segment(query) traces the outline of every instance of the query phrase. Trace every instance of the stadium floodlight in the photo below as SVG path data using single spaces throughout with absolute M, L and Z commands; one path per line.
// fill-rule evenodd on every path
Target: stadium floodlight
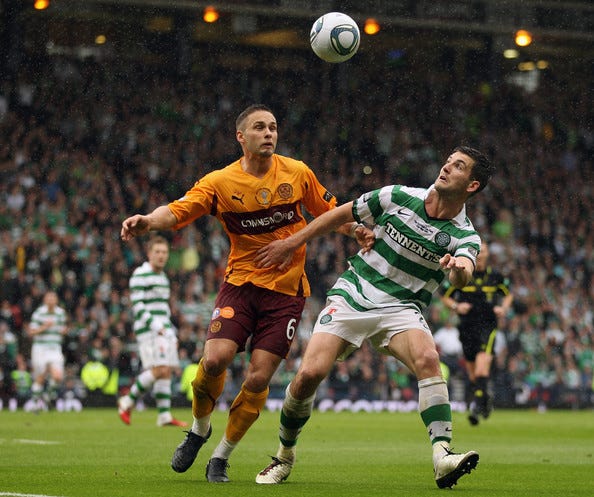
M 380 30 L 381 29 L 380 25 L 375 18 L 369 18 L 365 20 L 364 28 L 364 32 L 368 35 L 373 35 L 377 34 Z
M 515 33 L 515 44 L 521 47 L 525 47 L 531 44 L 532 42 L 532 37 L 531 33 L 525 30 L 521 29 Z
M 211 6 L 207 6 L 204 10 L 203 16 L 203 20 L 208 23 L 212 23 L 216 22 L 219 18 L 219 13 L 215 7 Z
M 37 10 L 44 10 L 48 8 L 50 3 L 50 1 L 48 0 L 35 0 L 34 4 L 34 8 Z

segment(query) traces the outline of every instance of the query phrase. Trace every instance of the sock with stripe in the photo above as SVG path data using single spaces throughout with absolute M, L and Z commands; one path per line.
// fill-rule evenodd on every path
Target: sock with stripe
M 280 442 L 276 457 L 283 462 L 294 463 L 296 455 L 296 446 L 298 437 L 304 426 L 310 418 L 313 408 L 315 394 L 305 399 L 297 399 L 290 394 L 290 384 L 286 389 L 285 397 L 281 411 L 280 418 L 279 438 Z
M 433 449 L 433 458 L 434 464 L 446 454 L 450 447 L 450 443 L 452 438 L 452 420 L 451 407 L 449 401 L 449 396 L 446 383 L 441 377 L 432 377 L 418 381 L 419 393 L 419 411 L 422 419 L 426 427 Z
M 142 372 L 136 379 L 136 380 L 132 386 L 128 395 L 134 404 L 141 397 L 152 387 L 155 382 L 155 378 L 152 372 L 153 371 L 149 369 Z
M 158 410 L 158 423 L 168 423 L 172 421 L 171 408 L 171 379 L 159 379 L 154 382 L 153 391 L 156 401 L 156 406 Z

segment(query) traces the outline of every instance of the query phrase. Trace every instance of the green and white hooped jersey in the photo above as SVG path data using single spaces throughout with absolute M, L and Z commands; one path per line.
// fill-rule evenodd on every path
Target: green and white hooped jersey
M 140 335 L 149 331 L 159 331 L 164 328 L 169 329 L 173 329 L 170 317 L 171 313 L 169 304 L 170 292 L 170 283 L 168 278 L 164 272 L 157 273 L 153 269 L 149 262 L 145 261 L 142 265 L 135 269 L 130 279 L 129 284 L 131 295 L 130 295 L 134 317 L 134 331 L 136 335 Z
M 457 256 L 467 256 L 474 264 L 480 247 L 480 237 L 467 217 L 465 207 L 451 220 L 432 219 L 426 213 L 424 202 L 433 186 L 427 189 L 395 185 L 391 185 L 362 195 L 353 203 L 353 216 L 358 221 L 374 227 L 375 241 L 373 249 L 366 254 L 358 253 L 349 259 L 349 267 L 340 277 L 334 286 L 328 291 L 328 295 L 340 295 L 355 309 L 363 311 L 372 309 L 402 305 L 413 305 L 422 310 L 428 306 L 434 293 L 445 277 L 445 273 L 439 266 L 439 259 L 447 253 Z
M 53 325 L 42 332 L 33 336 L 32 340 L 32 344 L 45 346 L 53 348 L 61 347 L 63 339 L 63 333 L 67 322 L 66 311 L 57 305 L 51 313 L 46 305 L 41 305 L 32 313 L 30 324 L 31 328 L 38 329 L 49 321 L 53 321 Z

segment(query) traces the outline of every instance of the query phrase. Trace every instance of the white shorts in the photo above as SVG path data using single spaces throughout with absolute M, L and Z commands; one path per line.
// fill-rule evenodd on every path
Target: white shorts
M 38 377 L 47 373 L 49 368 L 55 371 L 60 371 L 63 375 L 65 360 L 60 346 L 50 346 L 43 344 L 33 344 L 31 350 L 31 366 L 34 377 Z
M 330 296 L 326 302 L 326 306 L 319 314 L 313 329 L 313 333 L 326 332 L 337 336 L 351 344 L 337 360 L 344 360 L 355 350 L 360 348 L 365 339 L 369 339 L 373 347 L 383 353 L 387 353 L 387 347 L 391 338 L 398 333 L 412 329 L 419 329 L 432 336 L 431 331 L 423 316 L 417 308 L 413 306 L 398 305 L 388 308 L 379 308 L 367 311 L 358 311 L 349 306 L 341 296 Z
M 137 340 L 139 348 L 139 353 L 143 368 L 148 369 L 159 366 L 179 367 L 178 342 L 177 338 L 173 330 L 166 330 L 161 334 L 154 332 L 148 332 L 137 336 Z

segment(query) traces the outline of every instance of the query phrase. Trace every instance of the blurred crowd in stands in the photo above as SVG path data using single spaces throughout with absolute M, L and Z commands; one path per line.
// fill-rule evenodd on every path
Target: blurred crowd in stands
M 123 390 L 140 370 L 129 302 L 128 278 L 145 257 L 141 240 L 123 244 L 119 237 L 121 221 L 130 214 L 146 212 L 184 194 L 199 177 L 240 157 L 234 129 L 235 116 L 252 102 L 269 104 L 279 121 L 279 153 L 302 159 L 315 170 L 321 181 L 343 202 L 384 184 L 430 185 L 451 148 L 461 143 L 477 146 L 490 156 L 499 170 L 486 191 L 468 204 L 469 217 L 490 245 L 492 265 L 510 278 L 515 299 L 512 311 L 501 323 L 492 385 L 496 406 L 584 407 L 593 405 L 594 338 L 592 309 L 594 293 L 593 178 L 594 140 L 590 81 L 542 71 L 538 88 L 531 93 L 498 78 L 486 82 L 477 74 L 377 62 L 377 71 L 356 62 L 338 65 L 319 64 L 306 70 L 268 69 L 260 63 L 248 69 L 225 68 L 203 59 L 189 76 L 179 77 L 151 65 L 54 58 L 24 66 L 15 77 L 0 79 L 0 396 L 4 406 L 27 401 L 30 345 L 26 330 L 31 314 L 48 288 L 56 290 L 71 322 L 64 344 L 68 370 L 63 391 L 84 401 L 98 391 L 115 401 L 114 383 L 105 391 L 103 381 L 82 378 L 85 365 L 103 365 L 108 373 L 117 372 L 116 390 Z M 173 244 L 167 271 L 172 282 L 172 312 L 178 329 L 182 367 L 176 380 L 177 401 L 189 406 L 184 369 L 199 360 L 217 289 L 222 279 L 229 243 L 214 218 L 205 218 L 177 233 L 163 233 Z M 415 399 L 417 385 L 402 364 L 364 348 L 337 365 L 319 393 L 319 398 L 401 400 Z M 325 294 L 357 248 L 354 241 L 337 234 L 310 242 L 307 269 L 312 289 L 294 347 L 274 378 L 270 396 L 279 398 L 294 373 Z M 456 320 L 436 299 L 426 315 L 435 331 L 447 324 L 455 328 Z M 460 356 L 450 371 L 451 396 L 464 399 L 464 374 Z M 230 399 L 241 381 L 244 357 L 239 355 L 227 383 Z

